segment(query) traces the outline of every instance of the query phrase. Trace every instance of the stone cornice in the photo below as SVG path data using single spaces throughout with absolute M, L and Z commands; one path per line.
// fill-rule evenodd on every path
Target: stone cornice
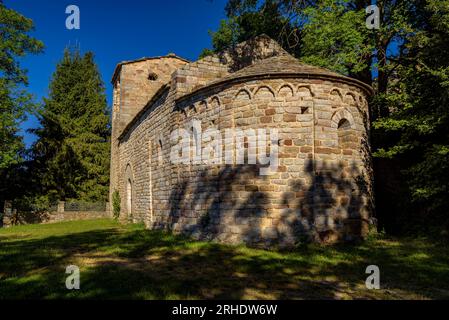
M 375 95 L 372 87 L 356 79 L 355 79 L 341 75 L 319 74 L 313 73 L 303 73 L 281 72 L 275 72 L 277 73 L 247 75 L 235 77 L 234 78 L 222 79 L 208 84 L 202 87 L 196 89 L 176 99 L 176 103 L 186 100 L 197 94 L 213 89 L 220 86 L 241 83 L 253 80 L 274 79 L 279 79 L 281 78 L 290 79 L 294 78 L 299 79 L 309 79 L 332 80 L 356 86 L 364 91 L 369 96 Z

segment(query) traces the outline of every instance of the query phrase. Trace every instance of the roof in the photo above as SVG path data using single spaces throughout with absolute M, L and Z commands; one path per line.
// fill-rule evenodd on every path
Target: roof
M 334 80 L 356 86 L 365 91 L 368 95 L 372 95 L 374 92 L 371 86 L 359 80 L 345 76 L 327 69 L 305 64 L 284 51 L 277 55 L 259 60 L 248 66 L 231 73 L 223 77 L 218 78 L 193 89 L 194 90 L 175 99 L 178 102 L 193 96 L 198 93 L 226 83 L 239 83 L 250 80 L 264 78 L 294 78 Z M 137 120 L 164 92 L 170 88 L 169 82 L 160 88 L 150 100 L 131 121 L 124 129 L 118 139 L 122 139 L 131 127 L 135 124 Z M 118 64 L 114 72 L 112 82 L 114 83 L 120 71 L 122 65 L 154 59 L 169 58 L 176 58 L 188 63 L 189 61 L 173 54 L 155 57 L 143 58 L 131 61 L 125 61 Z M 263 35 L 261 38 L 269 38 Z
M 299 73 L 318 74 L 336 76 L 340 76 L 340 75 L 327 69 L 313 66 L 305 64 L 300 61 L 289 54 L 275 56 L 261 60 L 249 66 L 237 71 L 222 79 L 223 81 L 227 78 L 238 78 L 236 77 L 264 74 L 287 73 Z
M 111 83 L 114 83 L 120 72 L 123 65 L 139 62 L 164 58 L 175 58 L 188 63 L 192 62 L 188 60 L 178 56 L 176 54 L 170 53 L 164 56 L 144 57 L 138 59 L 126 61 L 123 61 L 117 64 L 114 71 L 111 81 Z
M 367 91 L 371 95 L 373 92 L 372 87 L 360 81 L 323 68 L 309 65 L 303 63 L 289 54 L 284 54 L 264 59 L 228 75 L 208 83 L 204 86 L 198 88 L 185 96 L 189 96 L 200 90 L 225 82 L 231 82 L 260 76 L 267 77 L 293 75 L 298 76 L 318 78 L 329 78 L 338 79 L 355 84 Z M 180 97 L 182 100 L 184 97 Z

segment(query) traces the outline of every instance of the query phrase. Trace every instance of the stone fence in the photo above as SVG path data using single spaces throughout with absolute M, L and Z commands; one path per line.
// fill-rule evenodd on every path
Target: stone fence
M 87 210 L 84 208 L 76 209 L 78 208 L 71 208 L 67 210 L 65 201 L 59 201 L 56 207 L 43 212 L 38 212 L 34 211 L 28 212 L 19 212 L 13 205 L 12 201 L 5 201 L 3 212 L 0 212 L 0 227 L 8 227 L 13 225 L 32 224 L 45 224 L 57 222 L 68 221 L 85 220 L 105 218 L 111 218 L 111 212 L 109 202 L 107 202 L 99 208 Z

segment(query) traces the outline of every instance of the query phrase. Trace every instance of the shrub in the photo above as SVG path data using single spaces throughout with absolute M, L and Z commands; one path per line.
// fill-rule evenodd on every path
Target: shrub
M 117 219 L 119 218 L 121 208 L 120 204 L 121 200 L 120 199 L 120 195 L 118 191 L 116 190 L 115 190 L 112 195 L 112 199 L 113 215 L 114 218 Z

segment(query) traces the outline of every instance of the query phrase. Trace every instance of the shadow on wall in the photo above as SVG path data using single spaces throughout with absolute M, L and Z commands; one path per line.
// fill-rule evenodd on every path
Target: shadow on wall
M 170 215 L 167 223 L 158 226 L 191 235 L 199 239 L 233 242 L 242 242 L 253 245 L 293 245 L 305 241 L 323 242 L 350 241 L 362 238 L 367 234 L 369 221 L 372 211 L 370 188 L 366 178 L 355 165 L 336 164 L 332 165 L 315 163 L 311 159 L 305 165 L 303 175 L 296 179 L 283 180 L 280 185 L 270 184 L 269 176 L 259 176 L 259 166 L 249 165 L 236 167 L 228 166 L 223 167 L 216 172 L 216 168 L 205 168 L 201 170 L 197 181 L 185 180 L 175 187 L 170 196 Z M 276 191 L 282 188 L 287 191 Z

